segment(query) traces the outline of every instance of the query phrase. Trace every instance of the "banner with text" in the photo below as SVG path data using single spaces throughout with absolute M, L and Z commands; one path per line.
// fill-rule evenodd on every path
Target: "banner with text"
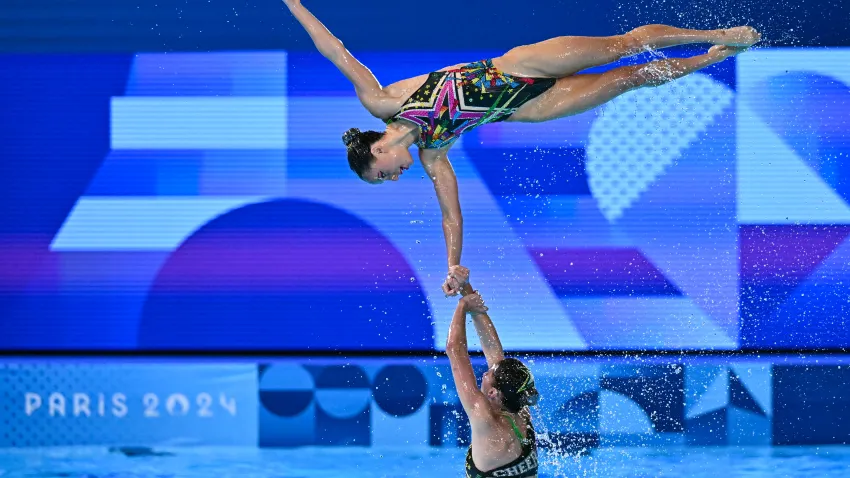
M 4 425 L 0 439 L 0 446 L 136 445 L 233 445 L 252 446 L 257 444 L 258 411 L 256 366 L 247 365 L 121 364 L 57 365 L 53 364 L 28 364 L 24 365 L 0 365 L 0 394 L 5 405 L 0 411 L 0 420 Z

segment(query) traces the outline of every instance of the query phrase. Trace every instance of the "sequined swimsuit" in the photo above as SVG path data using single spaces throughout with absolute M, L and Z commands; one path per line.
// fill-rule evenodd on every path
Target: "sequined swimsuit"
M 524 104 L 543 93 L 554 85 L 556 80 L 551 78 L 527 78 L 505 74 L 494 67 L 491 60 L 481 60 L 452 70 L 430 73 L 424 84 L 410 96 L 397 113 L 387 121 L 387 125 L 400 120 L 406 120 L 419 126 L 421 134 L 416 144 L 421 148 L 428 149 L 444 148 L 451 145 L 464 133 L 480 125 L 505 120 Z

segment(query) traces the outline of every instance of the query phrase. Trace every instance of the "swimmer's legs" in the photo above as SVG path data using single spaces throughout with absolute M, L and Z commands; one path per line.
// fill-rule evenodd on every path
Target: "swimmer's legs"
M 519 108 L 508 120 L 516 122 L 543 122 L 577 114 L 597 107 L 629 91 L 644 87 L 657 86 L 682 77 L 723 60 L 746 49 L 719 45 L 713 47 L 705 54 L 687 58 L 672 58 L 654 61 L 645 64 L 619 67 L 600 74 L 579 74 L 559 79 L 555 85 L 544 93 Z
M 591 67 L 604 65 L 651 49 L 665 48 L 682 44 L 705 43 L 721 45 L 750 47 L 760 39 L 758 32 L 750 27 L 737 27 L 728 29 L 708 30 L 697 30 L 683 29 L 665 25 L 646 25 L 621 35 L 606 37 L 585 37 L 567 36 L 554 38 L 538 43 L 514 48 L 501 57 L 494 59 L 495 66 L 508 73 L 520 76 L 537 77 L 562 78 Z

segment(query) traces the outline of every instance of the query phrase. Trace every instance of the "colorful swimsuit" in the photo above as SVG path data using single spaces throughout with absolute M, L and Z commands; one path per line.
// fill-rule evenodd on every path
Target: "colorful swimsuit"
M 440 72 L 431 72 L 424 84 L 402 105 L 399 112 L 388 120 L 388 124 L 404 119 L 420 127 L 421 134 L 416 144 L 421 148 L 430 149 L 443 148 L 451 145 L 464 133 L 480 125 L 505 120 L 522 105 L 543 93 L 554 85 L 556 80 L 551 78 L 527 78 L 505 74 L 494 67 L 491 59 L 471 63 L 456 69 Z

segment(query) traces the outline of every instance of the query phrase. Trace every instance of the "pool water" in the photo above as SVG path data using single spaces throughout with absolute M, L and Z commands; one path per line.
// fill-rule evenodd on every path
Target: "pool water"
M 417 451 L 350 447 L 344 448 L 259 449 L 253 448 L 176 448 L 164 450 L 174 455 L 130 457 L 101 448 L 74 447 L 70 448 L 11 449 L 0 450 L 0 477 L 57 478 L 118 478 L 227 477 L 260 478 L 344 477 L 351 478 L 454 477 L 463 476 L 464 450 L 423 448 Z M 541 450 L 541 477 L 808 477 L 850 477 L 850 447 L 833 446 L 829 447 L 730 447 L 600 448 L 585 456 L 560 456 Z

